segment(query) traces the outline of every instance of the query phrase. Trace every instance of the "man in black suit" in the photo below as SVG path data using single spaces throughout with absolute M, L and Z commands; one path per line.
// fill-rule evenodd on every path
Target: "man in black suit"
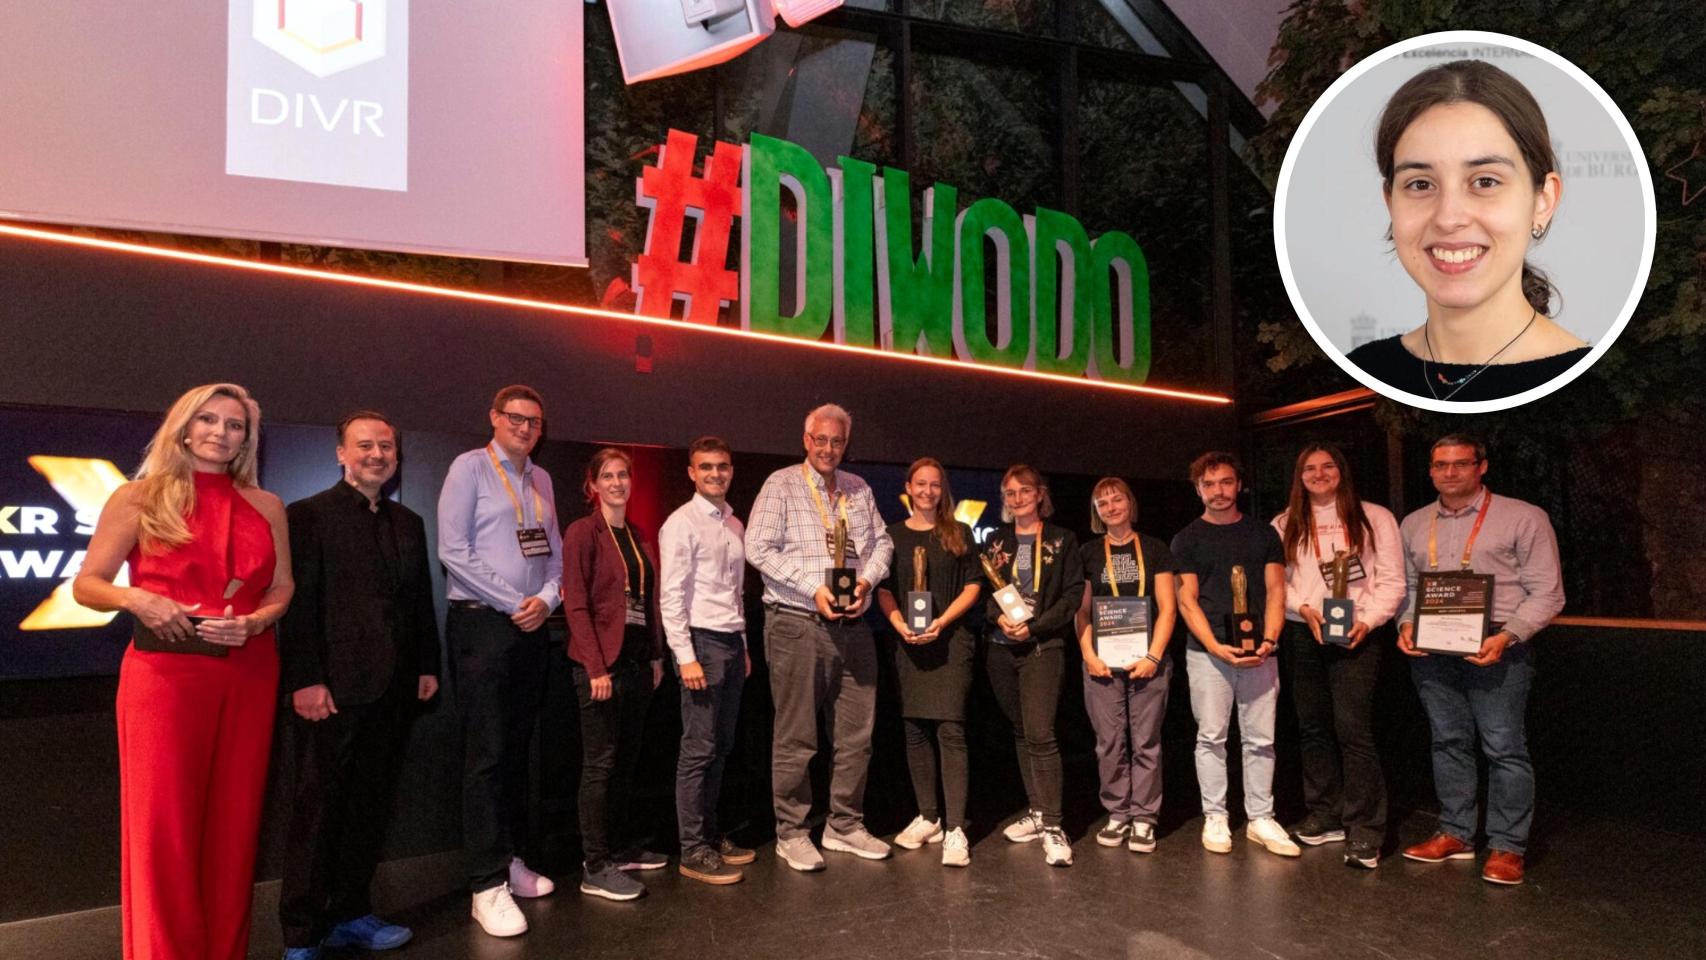
M 413 932 L 373 916 L 368 895 L 408 727 L 417 702 L 431 699 L 438 692 L 439 646 L 424 525 L 421 516 L 380 494 L 398 468 L 399 441 L 394 427 L 382 414 L 361 410 L 339 424 L 337 456 L 345 477 L 330 489 L 288 506 L 293 571 L 299 586 L 281 628 L 282 688 L 290 691 L 295 715 L 290 721 L 295 771 L 280 908 L 286 960 L 316 960 L 322 946 L 386 950 L 407 942 Z

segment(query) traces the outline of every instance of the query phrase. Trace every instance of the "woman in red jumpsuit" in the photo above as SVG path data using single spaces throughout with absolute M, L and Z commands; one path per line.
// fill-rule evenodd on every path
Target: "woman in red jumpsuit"
M 240 960 L 247 952 L 256 847 L 266 780 L 279 669 L 273 629 L 292 593 L 285 514 L 279 498 L 256 487 L 259 407 L 241 386 L 217 383 L 189 391 L 175 403 L 151 442 L 135 480 L 117 489 L 103 509 L 73 591 L 79 603 L 95 609 L 128 611 L 136 621 L 136 638 L 123 659 L 116 705 L 121 784 L 123 949 L 126 960 Z M 114 582 L 128 561 L 128 586 Z

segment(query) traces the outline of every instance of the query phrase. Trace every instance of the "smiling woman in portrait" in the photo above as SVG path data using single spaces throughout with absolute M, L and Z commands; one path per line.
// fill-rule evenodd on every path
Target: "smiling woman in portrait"
M 1426 297 L 1426 319 L 1405 334 L 1370 342 L 1350 352 L 1349 359 L 1371 375 L 1403 391 L 1443 401 L 1487 400 L 1510 396 L 1542 385 L 1569 370 L 1591 347 L 1551 319 L 1554 285 L 1526 259 L 1530 247 L 1547 236 L 1563 190 L 1545 117 L 1530 91 L 1506 72 L 1484 61 L 1460 60 L 1430 68 L 1405 83 L 1386 104 L 1376 132 L 1375 150 L 1391 225 L 1388 236 L 1402 266 Z

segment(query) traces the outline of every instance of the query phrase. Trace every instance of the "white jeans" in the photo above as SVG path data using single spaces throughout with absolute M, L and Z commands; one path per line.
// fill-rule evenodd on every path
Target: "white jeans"
M 1276 654 L 1257 667 L 1236 668 L 1220 660 L 1193 644 L 1186 652 L 1189 692 L 1198 730 L 1195 749 L 1195 765 L 1205 815 L 1227 815 L 1226 741 L 1233 707 L 1237 705 L 1242 755 L 1243 785 L 1245 812 L 1250 819 L 1273 816 L 1272 782 L 1275 764 L 1273 747 L 1279 680 Z

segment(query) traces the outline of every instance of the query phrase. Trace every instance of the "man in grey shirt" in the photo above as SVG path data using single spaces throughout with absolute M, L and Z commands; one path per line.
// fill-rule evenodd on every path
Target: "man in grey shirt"
M 1405 858 L 1425 862 L 1472 858 L 1478 819 L 1476 737 L 1489 766 L 1487 828 L 1489 853 L 1481 877 L 1490 883 L 1521 884 L 1524 855 L 1533 814 L 1535 782 L 1525 737 L 1526 704 L 1534 673 L 1530 640 L 1558 614 L 1565 602 L 1555 535 L 1547 514 L 1534 504 L 1494 494 L 1482 484 L 1488 465 L 1485 446 L 1473 438 L 1453 433 L 1436 440 L 1430 454 L 1430 475 L 1440 498 L 1405 517 L 1400 529 L 1405 556 L 1407 593 L 1401 619 L 1416 601 L 1418 573 L 1456 570 L 1493 575 L 1492 625 L 1478 652 L 1467 657 L 1425 653 L 1414 646 L 1414 619 L 1401 622 L 1397 647 L 1412 658 L 1412 678 L 1430 721 L 1434 778 L 1441 809 L 1438 832 L 1427 841 L 1404 849 Z

